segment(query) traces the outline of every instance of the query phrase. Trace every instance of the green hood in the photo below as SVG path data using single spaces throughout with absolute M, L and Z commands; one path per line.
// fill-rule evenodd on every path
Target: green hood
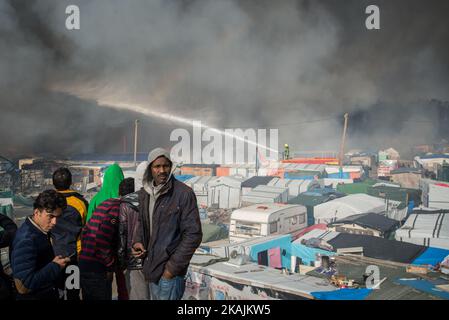
M 104 175 L 103 184 L 101 189 L 93 198 L 90 202 L 87 215 L 86 222 L 90 219 L 97 206 L 107 199 L 119 197 L 119 185 L 124 179 L 123 171 L 118 164 L 113 164 L 107 168 Z

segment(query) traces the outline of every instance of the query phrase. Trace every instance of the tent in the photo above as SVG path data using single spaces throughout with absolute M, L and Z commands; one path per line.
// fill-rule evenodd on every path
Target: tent
M 227 229 L 223 226 L 218 225 L 204 222 L 201 223 L 202 231 L 203 235 L 202 240 L 203 243 L 220 240 L 228 237 L 228 233 Z
M 211 207 L 215 205 L 219 208 L 226 209 L 234 208 L 238 208 L 240 205 L 241 189 L 241 185 L 244 179 L 240 177 L 230 176 L 224 176 L 218 178 L 214 180 L 209 181 L 208 186 L 208 206 Z
M 396 240 L 438 248 L 449 249 L 449 210 L 437 210 L 431 211 L 419 210 L 415 210 L 414 213 L 409 216 L 403 226 L 397 230 L 395 236 Z
M 242 206 L 247 206 L 251 204 L 262 203 L 282 203 L 281 198 L 279 193 L 269 192 L 254 191 L 250 191 L 247 195 L 242 195 L 241 200 Z
M 385 201 L 382 199 L 364 194 L 354 194 L 344 197 L 335 199 L 315 206 L 314 211 L 314 215 L 315 223 L 329 223 L 356 214 L 372 212 L 375 213 L 381 213 L 385 211 Z
M 267 192 L 279 194 L 280 200 L 281 202 L 286 203 L 287 203 L 288 199 L 288 188 L 283 187 L 279 187 L 266 185 L 259 185 L 253 189 L 253 191 L 260 192 Z
M 287 179 L 273 178 L 268 184 L 268 186 L 271 186 L 288 188 L 288 200 L 292 199 L 300 194 L 308 191 L 313 188 L 319 188 L 320 186 L 317 180 L 305 180 Z
M 196 176 L 192 178 L 185 181 L 184 183 L 192 188 L 197 198 L 198 206 L 206 207 L 208 204 L 208 183 L 216 179 L 217 179 L 217 177 L 207 176 Z

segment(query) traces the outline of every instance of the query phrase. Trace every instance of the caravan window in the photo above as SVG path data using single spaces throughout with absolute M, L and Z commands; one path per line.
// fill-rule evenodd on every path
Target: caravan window
M 277 231 L 277 221 L 275 222 L 270 223 L 270 234 L 278 232 Z
M 236 234 L 256 235 L 261 235 L 261 225 L 260 223 L 256 223 L 241 221 L 236 221 Z
M 297 215 L 289 218 L 290 221 L 289 221 L 291 225 L 304 224 L 305 222 L 305 214 L 300 214 L 302 215 Z

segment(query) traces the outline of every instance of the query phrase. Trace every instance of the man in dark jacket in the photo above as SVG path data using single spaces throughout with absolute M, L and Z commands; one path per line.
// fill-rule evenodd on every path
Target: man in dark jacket
M 0 214 L 0 227 L 4 229 L 0 231 L 0 249 L 7 248 L 11 245 L 17 230 L 17 227 L 13 220 L 2 214 Z M 13 293 L 13 288 L 12 279 L 9 275 L 4 272 L 4 267 L 0 258 L 0 300 L 11 300 L 14 298 Z
M 148 159 L 149 164 L 143 178 L 143 188 L 139 192 L 139 209 L 141 213 L 143 231 L 140 239 L 133 246 L 134 250 L 144 255 L 146 246 L 148 253 L 144 261 L 143 270 L 146 279 L 149 283 L 152 300 L 178 300 L 182 298 L 185 288 L 185 276 L 192 256 L 202 240 L 202 232 L 196 197 L 192 189 L 183 183 L 176 180 L 172 174 L 173 167 L 168 151 L 161 148 L 156 148 L 150 152 Z
M 56 283 L 60 275 L 62 270 L 71 259 L 67 257 L 55 256 L 50 240 L 49 231 L 54 228 L 57 222 L 57 218 L 61 215 L 67 204 L 65 198 L 54 190 L 46 190 L 40 194 L 35 201 L 33 215 L 27 218 L 18 230 L 12 245 L 11 262 L 11 266 L 18 300 L 54 300 L 58 298 Z
M 70 189 L 72 182 L 72 175 L 68 168 L 58 168 L 53 174 L 53 184 L 58 193 L 65 197 L 67 202 L 67 207 L 63 211 L 51 233 L 53 248 L 56 255 L 68 256 L 72 257 L 69 265 L 78 265 L 78 257 L 81 247 L 80 235 L 83 226 L 84 226 L 87 213 L 88 204 L 84 197 L 75 191 Z M 60 291 L 60 295 L 62 299 L 66 296 L 67 300 L 80 300 L 80 289 L 66 289 L 65 284 L 68 274 L 63 270 L 58 287 Z
M 131 246 L 136 242 L 136 237 L 142 233 L 139 215 L 138 193 L 134 191 L 135 182 L 133 178 L 133 187 L 132 193 L 125 191 L 119 193 L 122 194 L 126 194 L 121 199 L 119 218 L 119 227 L 120 243 L 118 251 L 118 257 L 120 268 L 125 271 L 126 284 L 129 300 L 149 300 L 149 287 L 145 280 L 142 268 L 143 266 L 143 259 L 140 257 L 136 257 Z M 136 180 L 142 181 L 144 172 L 142 172 L 140 177 L 136 176 Z M 136 175 L 138 175 L 138 171 L 136 169 Z M 128 178 L 123 181 L 125 181 L 132 178 Z

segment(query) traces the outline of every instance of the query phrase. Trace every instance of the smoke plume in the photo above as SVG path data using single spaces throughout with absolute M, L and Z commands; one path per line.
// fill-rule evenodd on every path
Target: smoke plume
M 118 152 L 132 149 L 133 119 L 141 119 L 139 151 L 146 151 L 158 145 L 170 147 L 169 132 L 180 125 L 158 117 L 146 118 L 131 109 L 133 105 L 156 112 L 198 120 L 218 128 L 279 128 L 280 144 L 289 143 L 292 151 L 311 149 L 338 150 L 344 112 L 350 113 L 348 147 L 375 148 L 391 146 L 404 149 L 416 143 L 430 143 L 449 136 L 443 129 L 449 106 L 441 101 L 449 101 L 449 30 L 446 17 L 449 7 L 448 1 L 371 1 L 291 0 L 281 1 L 259 0 L 246 1 L 168 0 L 0 0 L 0 153 L 14 157 L 19 154 L 50 154 L 60 156 L 89 152 Z M 79 6 L 81 15 L 81 30 L 67 30 L 65 8 L 72 4 Z M 381 30 L 367 30 L 365 8 L 373 3 L 380 8 Z

